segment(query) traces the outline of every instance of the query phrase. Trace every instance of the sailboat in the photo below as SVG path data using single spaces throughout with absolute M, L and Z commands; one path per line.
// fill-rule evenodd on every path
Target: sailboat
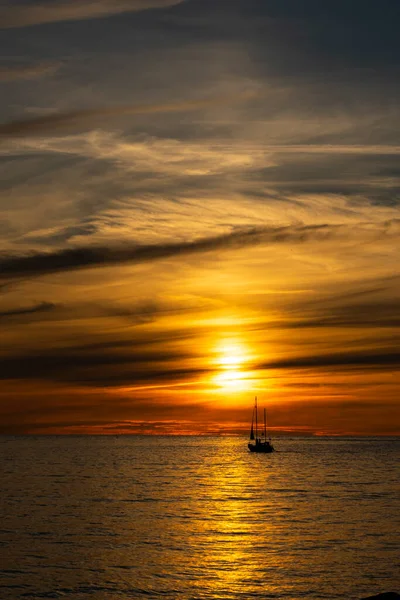
M 259 438 L 258 425 L 258 416 L 257 397 L 255 397 L 255 404 L 253 410 L 251 427 L 250 438 L 250 442 L 248 444 L 248 448 L 251 452 L 262 453 L 270 453 L 274 452 L 274 448 L 271 443 L 270 439 L 267 440 L 266 410 L 264 407 L 264 417 L 263 438 L 260 436 Z M 251 443 L 253 441 L 255 443 Z

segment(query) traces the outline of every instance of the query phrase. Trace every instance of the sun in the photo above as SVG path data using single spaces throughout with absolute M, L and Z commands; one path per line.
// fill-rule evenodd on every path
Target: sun
M 225 372 L 224 371 L 217 374 L 214 378 L 214 382 L 221 388 L 225 390 L 235 391 L 239 391 L 245 389 L 246 385 L 246 380 L 243 372 L 239 371 L 230 370 Z
M 217 358 L 218 364 L 224 368 L 231 369 L 237 368 L 245 362 L 248 356 L 248 353 L 243 343 L 239 341 L 224 341 L 219 342 L 216 348 Z
M 238 391 L 244 389 L 246 385 L 246 374 L 244 367 L 249 359 L 249 353 L 242 342 L 235 340 L 223 340 L 217 344 L 215 351 L 215 365 L 218 371 L 212 380 L 221 388 L 233 391 Z

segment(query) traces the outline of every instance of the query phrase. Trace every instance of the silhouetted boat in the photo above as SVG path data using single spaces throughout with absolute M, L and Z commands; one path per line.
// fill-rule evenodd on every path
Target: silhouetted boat
M 270 437 L 267 441 L 266 409 L 264 407 L 264 417 L 263 438 L 260 436 L 259 438 L 258 427 L 258 418 L 257 397 L 255 397 L 255 404 L 253 410 L 251 428 L 250 437 L 250 441 L 254 441 L 254 443 L 248 443 L 248 448 L 250 452 L 263 453 L 270 453 L 274 452 L 274 448 L 271 442 Z

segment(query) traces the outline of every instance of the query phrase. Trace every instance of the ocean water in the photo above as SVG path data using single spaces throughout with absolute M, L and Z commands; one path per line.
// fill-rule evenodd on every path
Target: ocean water
M 400 592 L 399 520 L 400 516 L 399 481 L 400 439 L 330 438 L 279 439 L 274 442 L 278 451 L 271 455 L 249 454 L 246 439 L 235 437 L 147 437 L 143 436 L 77 437 L 0 437 L 1 501 L 0 541 L 0 600 L 19 598 L 123 599 L 138 598 L 193 599 L 356 599 L 388 590 Z

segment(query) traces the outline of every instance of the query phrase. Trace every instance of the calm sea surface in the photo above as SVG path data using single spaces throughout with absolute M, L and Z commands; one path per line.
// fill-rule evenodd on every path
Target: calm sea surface
M 276 439 L 274 455 L 256 455 L 248 453 L 245 439 L 234 437 L 212 438 L 190 437 L 0 437 L 1 500 L 0 543 L 0 599 L 39 598 L 107 599 L 120 598 L 209 599 L 306 598 L 312 599 L 357 598 L 388 590 L 400 592 L 399 520 L 400 516 L 399 483 L 400 439 Z

